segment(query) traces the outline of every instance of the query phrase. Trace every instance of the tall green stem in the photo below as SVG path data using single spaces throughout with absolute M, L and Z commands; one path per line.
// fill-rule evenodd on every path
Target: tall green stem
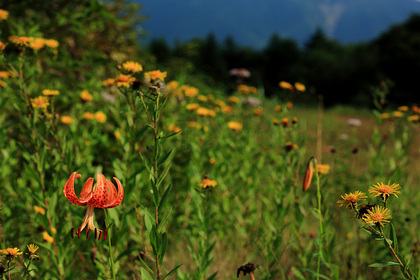
M 105 219 L 106 228 L 108 232 L 108 238 L 109 254 L 110 270 L 111 268 L 112 279 L 114 280 L 116 279 L 115 274 L 114 264 L 112 250 L 112 245 L 110 232 L 109 225 L 108 217 L 107 213 L 107 209 L 104 209 Z
M 322 214 L 321 203 L 320 179 L 319 175 L 317 171 L 317 163 L 316 159 L 314 159 L 317 189 L 317 195 L 318 211 L 319 225 L 320 231 L 319 236 L 318 247 L 319 251 L 318 252 L 317 273 L 317 280 L 319 280 L 321 260 L 323 244 L 323 239 L 324 231 Z

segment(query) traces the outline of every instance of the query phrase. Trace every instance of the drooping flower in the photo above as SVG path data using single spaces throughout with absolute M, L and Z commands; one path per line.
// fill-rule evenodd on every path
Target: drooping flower
M 39 257 L 37 254 L 36 256 L 36 252 L 39 248 L 40 247 L 34 244 L 30 244 L 28 245 L 27 246 L 29 253 L 25 253 L 31 258 L 31 257 L 34 258 L 39 258 Z
M 205 189 L 210 188 L 208 187 L 212 187 L 214 188 L 217 184 L 218 183 L 214 180 L 210 180 L 208 175 L 205 175 L 203 180 L 199 183 L 199 186 Z
M 167 72 L 162 72 L 158 70 L 153 70 L 155 71 L 151 71 L 144 73 L 144 77 L 152 82 L 154 82 L 158 80 L 164 81 L 167 75 Z
M 398 184 L 392 183 L 394 184 L 390 185 L 390 181 L 388 184 L 383 184 L 382 182 L 378 182 L 377 185 L 373 185 L 369 190 L 369 193 L 375 197 L 380 196 L 381 196 L 384 201 L 385 202 L 391 194 L 398 198 L 397 194 L 401 192 L 398 190 L 402 188 Z
M 309 188 L 312 180 L 314 170 L 313 165 L 313 158 L 312 158 L 308 161 L 306 169 L 302 186 L 302 190 L 305 191 Z
M 107 229 L 103 230 L 98 229 L 95 227 L 93 222 L 94 208 L 100 208 L 104 209 L 109 208 L 113 208 L 119 205 L 123 201 L 124 191 L 121 183 L 115 176 L 114 178 L 118 187 L 118 193 L 116 187 L 110 180 L 106 180 L 105 176 L 101 174 L 97 174 L 97 181 L 95 185 L 93 185 L 93 178 L 89 178 L 84 185 L 78 198 L 74 191 L 74 180 L 82 176 L 74 172 L 73 172 L 63 188 L 63 192 L 66 198 L 72 203 L 81 206 L 88 206 L 86 214 L 82 223 L 75 233 L 80 238 L 81 233 L 87 225 L 86 236 L 87 239 L 90 230 L 95 231 L 95 240 L 99 231 L 99 241 L 103 236 L 106 240 L 107 234 Z M 74 228 L 72 228 L 71 235 L 73 237 Z
M 344 194 L 346 195 L 341 195 L 342 200 L 337 201 L 338 204 L 340 204 L 340 207 L 344 206 L 347 208 L 355 208 L 359 201 L 365 200 L 367 197 L 365 193 L 358 191 L 353 192 L 355 193 Z
M 392 217 L 389 212 L 391 212 L 386 208 L 382 206 L 375 206 L 372 210 L 368 208 L 367 212 L 369 212 L 362 217 L 366 224 L 372 224 L 379 225 L 383 227 L 385 225 L 382 223 L 389 223 Z
M 17 256 L 22 254 L 22 252 L 20 252 L 20 250 L 16 247 L 12 248 L 10 248 L 2 249 L 0 250 L 0 254 L 6 255 L 6 257 L 12 258 L 17 257 Z
M 136 62 L 132 61 L 128 61 L 124 63 L 123 62 L 122 68 L 127 71 L 133 73 L 137 73 L 142 71 L 143 69 L 142 65 Z

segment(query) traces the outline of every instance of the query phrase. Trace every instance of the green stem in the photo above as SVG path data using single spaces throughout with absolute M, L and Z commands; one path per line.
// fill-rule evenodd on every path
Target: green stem
M 315 158 L 314 160 L 315 165 L 314 167 L 316 176 L 317 192 L 318 213 L 319 223 L 320 232 L 319 235 L 318 247 L 319 251 L 318 251 L 317 272 L 317 280 L 319 280 L 321 260 L 322 249 L 323 243 L 323 238 L 324 232 L 322 215 L 321 202 L 320 178 L 317 170 L 317 162 Z
M 110 270 L 111 268 L 112 279 L 114 280 L 116 279 L 114 265 L 112 250 L 112 246 L 111 239 L 110 231 L 108 217 L 107 213 L 107 209 L 104 209 L 105 216 L 105 220 L 106 228 L 108 232 L 108 238 L 109 254 Z

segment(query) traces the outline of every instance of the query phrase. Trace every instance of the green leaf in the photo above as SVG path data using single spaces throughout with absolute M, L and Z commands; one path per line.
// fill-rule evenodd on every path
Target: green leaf
M 399 263 L 392 261 L 383 261 L 385 262 L 373 263 L 375 264 L 370 264 L 369 267 L 380 267 L 395 266 L 395 265 L 398 266 L 399 264 Z
M 164 226 L 166 223 L 172 212 L 172 208 L 173 210 L 172 206 L 167 214 L 166 214 L 162 220 L 160 220 L 158 228 L 158 232 L 161 232 L 162 231 Z
M 166 275 L 164 276 L 163 280 L 169 279 L 169 278 L 172 274 L 176 272 L 176 271 L 181 265 L 182 264 L 178 265 L 174 268 Z
M 167 200 L 168 194 L 169 194 L 171 189 L 171 185 L 169 185 L 166 189 L 160 200 L 158 208 L 158 212 L 160 213 L 165 204 Z
M 157 186 L 159 187 L 161 183 L 162 183 L 166 176 L 169 170 L 171 165 L 169 163 L 165 168 L 163 172 L 160 175 L 158 179 Z
M 398 252 L 398 243 L 397 236 L 396 234 L 394 225 L 391 222 L 390 224 L 390 239 L 391 239 L 393 243 L 393 247 L 396 252 Z
M 167 159 L 168 159 L 172 152 L 172 148 L 170 151 L 159 158 L 158 163 L 158 167 L 159 167 L 164 163 L 165 163 Z
M 301 273 L 302 272 L 295 267 L 292 267 L 292 271 L 295 277 L 299 278 L 298 279 L 304 280 L 307 278 Z
M 149 232 L 155 227 L 156 221 L 154 217 L 151 213 L 149 209 L 145 208 L 145 210 L 146 210 L 144 215 L 145 225 L 148 232 Z
M 159 262 L 162 263 L 163 263 L 163 259 L 166 252 L 167 247 L 168 243 L 168 238 L 166 232 L 162 234 L 161 238 L 161 242 L 159 250 Z
M 141 268 L 141 279 L 144 280 L 151 280 L 155 279 L 149 274 L 149 272 L 142 267 Z

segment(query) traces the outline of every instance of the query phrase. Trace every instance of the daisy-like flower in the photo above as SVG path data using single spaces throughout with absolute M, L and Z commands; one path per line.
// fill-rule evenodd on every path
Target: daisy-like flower
M 127 71 L 133 73 L 137 73 L 142 71 L 143 69 L 142 65 L 136 62 L 132 61 L 128 61 L 124 63 L 123 62 L 122 68 Z
M 409 107 L 407 106 L 399 106 L 398 109 L 399 111 L 404 112 L 408 111 L 409 109 Z
M 46 109 L 49 105 L 50 104 L 48 98 L 45 96 L 38 96 L 40 97 L 32 98 L 30 101 L 33 108 Z
M 180 88 L 183 93 L 186 97 L 193 97 L 197 95 L 199 91 L 198 89 L 192 86 L 186 85 L 182 85 L 184 86 L 180 86 L 182 87 Z
M 375 197 L 380 196 L 381 196 L 384 201 L 385 202 L 391 194 L 398 198 L 397 194 L 401 192 L 398 190 L 402 188 L 398 184 L 394 183 L 391 186 L 389 181 L 388 184 L 383 184 L 382 182 L 378 182 L 377 185 L 373 185 L 369 190 L 369 193 Z
M 170 92 L 176 90 L 179 86 L 179 82 L 177 81 L 170 81 L 170 82 L 166 84 L 166 87 Z
M 388 119 L 390 117 L 389 113 L 382 113 L 381 115 L 380 113 L 380 118 L 383 119 Z
M 281 112 L 282 110 L 282 106 L 280 105 L 276 105 L 275 108 L 276 113 L 277 112 Z
M 392 114 L 393 117 L 399 118 L 403 117 L 404 114 L 400 111 L 394 111 Z
M 420 119 L 419 115 L 414 115 L 407 117 L 407 120 L 411 122 L 416 122 L 420 120 Z
M 9 12 L 5 10 L 1 9 L 0 10 L 0 21 L 5 20 L 8 18 L 9 14 Z
M 233 121 L 229 121 L 227 125 L 228 125 L 229 129 L 236 131 L 242 130 L 243 126 L 241 123 Z
M 55 96 L 60 94 L 61 93 L 57 90 L 44 89 L 42 92 L 43 95 L 46 96 Z
M 12 72 L 8 71 L 0 71 L 0 78 L 3 79 L 7 79 L 11 77 L 14 77 L 15 76 Z
M 36 50 L 40 50 L 44 48 L 45 46 L 45 40 L 42 38 L 36 38 L 30 37 L 29 46 L 31 49 Z
M 289 123 L 289 122 L 288 118 L 282 118 L 281 123 L 281 124 L 283 127 L 287 127 Z
M 154 82 L 158 80 L 164 81 L 167 75 L 167 72 L 162 72 L 158 70 L 153 70 L 155 71 L 151 71 L 144 73 L 144 77 L 152 82 Z
M 43 231 L 42 233 L 43 237 L 44 240 L 49 243 L 53 243 L 54 242 L 54 238 L 52 236 L 51 237 L 47 231 Z
M 385 223 L 389 223 L 392 217 L 389 212 L 391 212 L 386 208 L 382 206 L 376 206 L 371 210 L 367 210 L 368 213 L 363 216 L 362 218 L 366 224 L 372 224 L 379 225 L 383 227 Z
M 261 114 L 263 110 L 263 108 L 261 107 L 256 108 L 253 112 L 253 114 L 256 116 L 262 115 Z
M 299 146 L 298 145 L 291 142 L 286 142 L 285 145 L 285 150 L 289 152 L 293 150 L 295 150 L 299 148 Z
M 286 103 L 287 108 L 290 110 L 293 108 L 294 104 L 293 103 L 289 101 L 289 102 Z
M 6 257 L 11 258 L 17 257 L 17 256 L 22 254 L 22 252 L 20 252 L 20 250 L 16 247 L 12 248 L 10 248 L 2 249 L 0 250 L 0 254 L 6 255 Z
M 328 174 L 330 170 L 330 165 L 326 164 L 317 164 L 317 170 L 318 174 Z
M 344 206 L 348 208 L 355 208 L 359 201 L 365 200 L 367 197 L 365 193 L 358 191 L 353 192 L 355 193 L 344 194 L 346 195 L 341 195 L 342 200 L 337 201 L 337 202 L 340 206 L 340 207 Z
M 280 125 L 279 124 L 279 123 L 278 119 L 274 118 L 272 121 L 272 123 L 276 126 Z
M 133 84 L 136 79 L 136 78 L 130 75 L 127 75 L 121 74 L 117 76 L 115 80 L 117 87 L 129 87 Z
M 27 253 L 28 256 L 34 258 L 39 258 L 38 254 L 37 256 L 36 253 L 36 252 L 39 248 L 40 247 L 34 244 L 31 244 L 27 245 L 27 246 L 29 253 Z
M 82 113 L 84 114 L 82 115 L 84 119 L 88 120 L 92 120 L 95 119 L 95 114 L 90 112 L 84 112 L 86 113 Z
M 214 180 L 210 180 L 208 175 L 205 175 L 203 180 L 199 183 L 199 186 L 205 189 L 210 188 L 208 187 L 212 187 L 214 188 L 217 184 L 218 183 Z
M 81 225 L 75 233 L 80 238 L 81 233 L 87 225 L 86 238 L 88 238 L 89 232 L 91 230 L 95 232 L 95 240 L 99 231 L 99 241 L 104 236 L 103 240 L 105 240 L 107 236 L 107 230 L 100 230 L 95 227 L 93 222 L 94 208 L 100 208 L 104 209 L 109 208 L 113 208 L 119 205 L 123 201 L 124 191 L 121 183 L 115 176 L 114 178 L 118 187 L 118 194 L 116 186 L 109 180 L 106 180 L 105 176 L 101 174 L 97 174 L 97 183 L 93 185 L 93 178 L 89 178 L 84 185 L 78 198 L 74 191 L 74 180 L 82 176 L 74 172 L 73 172 L 63 188 L 63 192 L 66 198 L 72 203 L 81 206 L 87 206 L 87 211 Z M 70 234 L 73 238 L 74 229 L 73 227 Z

